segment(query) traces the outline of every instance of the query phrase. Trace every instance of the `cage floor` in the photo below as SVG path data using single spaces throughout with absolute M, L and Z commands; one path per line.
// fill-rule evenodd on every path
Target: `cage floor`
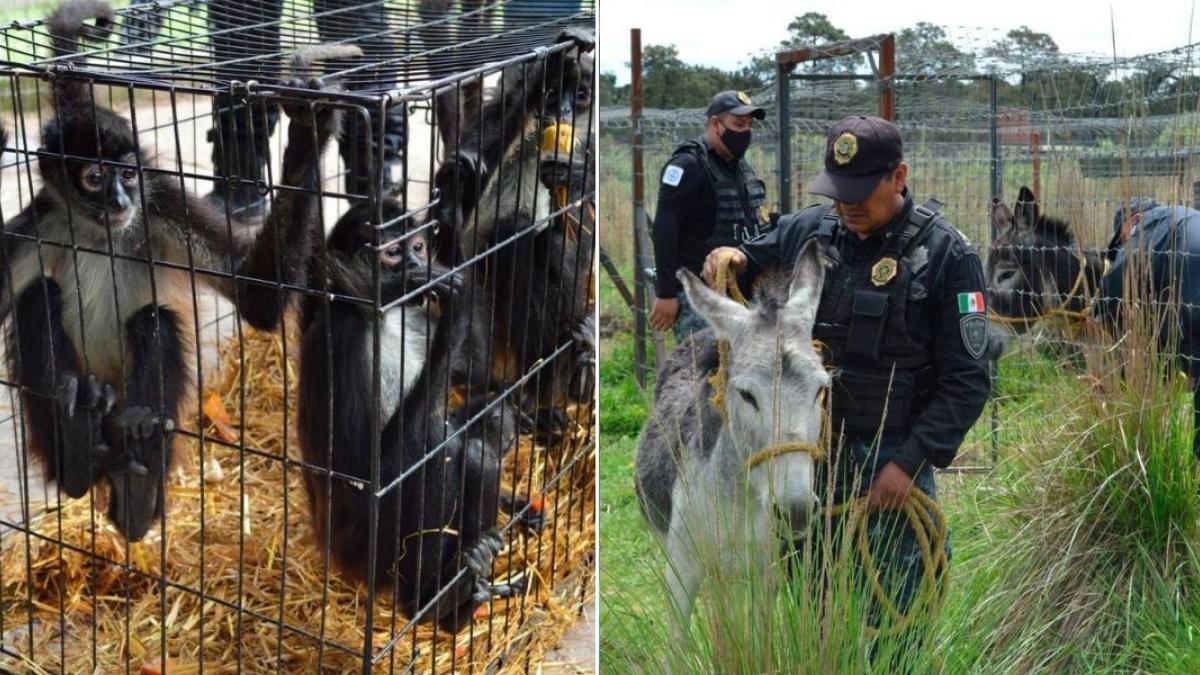
M 191 441 L 178 444 L 178 466 L 170 476 L 166 538 L 156 528 L 144 541 L 129 545 L 103 521 L 104 495 L 51 505 L 31 518 L 31 534 L 5 527 L 0 548 L 0 639 L 5 650 L 0 667 L 40 672 L 111 672 L 135 668 L 166 655 L 171 672 L 284 672 L 309 672 L 319 667 L 335 672 L 361 669 L 366 613 L 363 592 L 325 569 L 321 547 L 313 539 L 300 472 L 273 458 L 253 455 L 214 443 Z M 505 462 L 504 483 L 519 494 L 542 495 L 547 523 L 540 532 L 511 527 L 494 569 L 497 581 L 522 573 L 531 581 L 525 596 L 494 602 L 457 635 L 441 634 L 425 624 L 409 625 L 406 618 L 377 602 L 372 646 L 376 654 L 395 639 L 394 648 L 374 666 L 378 672 L 470 672 L 519 670 L 553 647 L 590 598 L 594 544 L 594 438 L 590 408 L 572 408 L 573 430 L 552 448 L 524 436 Z M 206 396 L 217 395 L 231 418 L 222 428 L 206 422 L 209 438 L 245 434 L 245 444 L 279 457 L 298 446 L 281 434 L 284 415 L 294 415 L 294 388 L 284 397 L 284 370 L 295 383 L 295 370 L 278 335 L 247 332 L 242 357 L 234 340 L 223 346 L 220 371 Z M 244 373 L 246 420 L 237 421 L 243 362 L 255 366 Z

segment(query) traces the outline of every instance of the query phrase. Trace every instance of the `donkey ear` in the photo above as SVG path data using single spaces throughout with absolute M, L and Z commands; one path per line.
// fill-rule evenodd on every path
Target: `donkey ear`
M 680 268 L 675 274 L 683 285 L 688 301 L 697 312 L 712 326 L 717 337 L 723 339 L 730 339 L 740 324 L 748 320 L 753 312 L 737 302 L 711 289 L 690 271 Z
M 787 315 L 794 321 L 810 324 L 814 321 L 823 286 L 824 270 L 816 239 L 810 239 L 804 246 L 798 258 L 794 264 L 788 299 L 784 309 Z
M 1013 209 L 1015 217 L 1016 224 L 1023 227 L 1031 227 L 1037 223 L 1040 217 L 1039 206 L 1035 196 L 1027 186 L 1022 186 L 1019 191 L 1018 197 Z

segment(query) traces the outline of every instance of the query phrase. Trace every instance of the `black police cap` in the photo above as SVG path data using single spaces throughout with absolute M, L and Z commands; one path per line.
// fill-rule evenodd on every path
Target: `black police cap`
M 881 179 L 899 165 L 903 158 L 902 143 L 898 129 L 889 121 L 875 116 L 848 116 L 836 123 L 827 134 L 824 171 L 813 180 L 808 189 L 811 193 L 829 197 L 839 202 L 855 204 L 865 201 L 878 185 Z
M 750 98 L 745 92 L 730 90 L 720 92 L 714 96 L 706 111 L 706 116 L 711 116 L 726 113 L 738 115 L 752 115 L 755 119 L 762 120 L 767 116 L 764 109 L 753 104 Z

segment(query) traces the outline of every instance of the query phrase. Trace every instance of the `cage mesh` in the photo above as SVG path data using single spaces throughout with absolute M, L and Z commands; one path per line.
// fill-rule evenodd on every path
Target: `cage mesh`
M 30 260 L 62 287 L 62 308 L 128 314 L 125 271 L 152 283 L 150 304 L 175 310 L 186 357 L 177 377 L 155 377 L 147 408 L 175 423 L 173 463 L 146 467 L 166 496 L 144 539 L 131 542 L 106 511 L 137 450 L 107 455 L 84 497 L 71 499 L 35 455 L 33 406 L 57 405 L 62 390 L 32 382 L 19 350 L 6 349 L 0 463 L 0 669 L 37 672 L 203 672 L 486 672 L 528 670 L 551 648 L 592 597 L 595 502 L 593 262 L 595 144 L 588 79 L 569 85 L 565 63 L 581 62 L 590 45 L 557 38 L 593 28 L 594 3 L 547 0 L 382 2 L 164 1 L 118 8 L 107 30 L 77 42 L 80 54 L 54 56 L 45 19 L 18 20 L 0 29 L 0 121 L 9 134 L 0 177 L 5 285 L 12 288 L 15 260 Z M 60 160 L 128 176 L 130 188 L 138 229 L 97 238 L 86 227 L 112 227 L 112 214 L 53 221 L 51 215 L 87 199 L 81 192 L 49 197 L 47 167 Z M 47 142 L 46 127 L 70 82 L 83 87 L 79 119 L 95 122 L 106 108 L 128 121 L 144 155 L 101 158 Z M 250 273 L 239 256 L 301 209 L 313 209 L 313 248 L 292 265 L 307 272 L 289 281 L 284 255 Z M 315 386 L 314 371 L 329 375 L 307 410 L 310 419 L 362 419 L 360 443 L 334 433 L 327 454 L 313 454 L 300 399 Z M 308 185 L 288 166 L 298 147 L 319 147 L 317 131 L 297 126 L 296 117 L 320 119 L 335 111 L 342 116 L 341 133 L 329 140 Z M 82 319 L 78 374 L 132 337 Z M 144 353 L 123 352 L 114 373 L 117 416 L 130 404 Z M 313 44 L 357 46 L 362 53 L 293 73 L 295 51 Z M 250 293 L 286 308 L 269 331 L 251 327 L 244 302 Z M 333 549 L 348 542 L 393 561 L 363 575 Z M 66 283 L 53 261 L 79 269 L 84 259 L 100 261 L 80 274 L 102 280 L 95 298 Z M 435 621 L 462 600 L 460 585 L 482 582 L 488 587 L 451 629 Z M 495 532 L 498 544 L 481 575 L 467 556 L 482 550 L 471 529 Z M 122 244 L 156 234 L 163 227 L 183 242 L 169 253 Z M 427 269 L 400 273 L 392 266 L 419 241 L 428 243 Z M 407 607 L 401 560 L 412 562 L 425 590 Z M 438 357 L 442 332 L 455 336 L 445 370 L 411 381 Z M 335 224 L 360 213 L 362 241 L 336 240 Z M 4 299 L 10 341 L 35 332 Z M 95 432 L 130 443 L 127 424 L 105 416 Z M 158 190 L 186 196 L 179 212 L 157 213 Z M 445 167 L 474 156 L 488 157 L 471 176 Z M 206 260 L 197 254 L 205 237 L 229 256 Z M 159 315 L 150 354 L 167 354 Z M 475 481 L 470 457 L 496 462 Z M 287 251 L 290 235 L 276 229 L 271 251 Z M 361 273 L 361 284 L 335 274 L 337 263 Z M 360 465 L 347 469 L 338 457 L 352 448 Z M 181 403 L 168 403 L 164 392 L 181 382 Z M 475 203 L 457 215 L 450 206 L 468 197 Z M 504 182 L 517 173 L 528 178 L 521 189 Z M 474 522 L 466 508 L 483 493 Z

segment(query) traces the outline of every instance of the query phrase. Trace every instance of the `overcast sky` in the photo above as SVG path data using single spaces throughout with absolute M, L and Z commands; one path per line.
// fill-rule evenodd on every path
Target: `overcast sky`
M 1113 0 L 1109 2 L 1086 0 L 914 0 L 883 2 L 876 0 L 842 0 L 838 2 L 801 0 L 599 0 L 601 70 L 618 74 L 618 83 L 628 82 L 629 34 L 632 27 L 642 28 L 642 44 L 675 44 L 683 61 L 732 69 L 746 62 L 749 55 L 773 46 L 787 36 L 787 24 L 794 18 L 809 11 L 821 12 L 853 38 L 892 31 L 924 21 L 947 27 L 954 37 L 965 35 L 979 48 L 1021 24 L 1051 35 L 1064 52 L 1112 55 L 1114 18 L 1117 55 L 1127 56 L 1168 49 L 1200 40 L 1200 31 L 1194 31 L 1193 0 Z

